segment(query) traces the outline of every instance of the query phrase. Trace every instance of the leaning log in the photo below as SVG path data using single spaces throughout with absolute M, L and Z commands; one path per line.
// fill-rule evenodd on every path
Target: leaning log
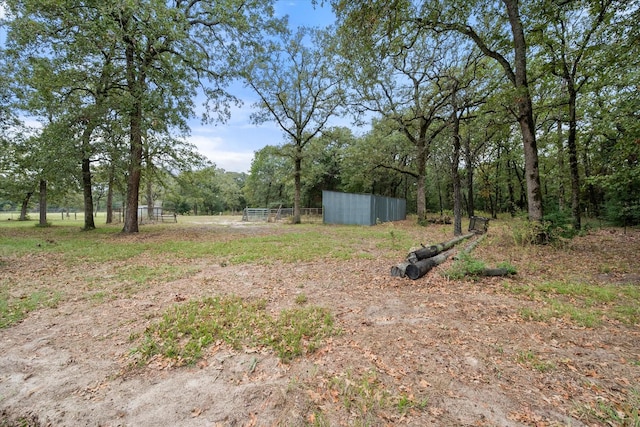
M 423 276 L 434 267 L 442 263 L 455 251 L 449 250 L 438 255 L 420 260 L 415 263 L 410 263 L 406 268 L 405 272 L 408 277 L 415 280 Z
M 483 234 L 477 239 L 473 241 L 469 244 L 461 251 L 453 258 L 455 259 L 459 259 L 466 254 L 470 253 L 486 236 L 486 234 Z
M 406 276 L 406 268 L 411 264 L 408 262 L 402 262 L 391 268 L 391 276 L 394 277 L 402 277 L 402 278 Z
M 460 242 L 475 235 L 474 233 L 470 233 L 465 235 L 459 236 L 449 241 L 440 243 L 439 244 L 421 248 L 408 254 L 407 259 L 410 263 L 416 263 L 421 260 L 432 257 L 442 252 L 451 248 Z

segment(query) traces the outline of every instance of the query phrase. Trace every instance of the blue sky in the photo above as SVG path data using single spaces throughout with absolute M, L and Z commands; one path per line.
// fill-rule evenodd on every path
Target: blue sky
M 192 132 L 189 141 L 198 147 L 199 152 L 215 163 L 217 167 L 234 172 L 248 172 L 255 152 L 267 145 L 281 145 L 284 141 L 283 133 L 273 121 L 258 126 L 251 123 L 249 117 L 252 111 L 252 106 L 257 100 L 257 96 L 249 89 L 244 88 L 241 82 L 229 88 L 231 93 L 243 100 L 244 104 L 241 108 L 233 107 L 231 114 L 231 118 L 227 123 L 214 126 L 210 125 L 203 125 L 196 119 L 191 124 Z M 333 24 L 334 17 L 329 4 L 322 7 L 312 5 L 311 0 L 278 0 L 275 9 L 278 16 L 288 15 L 290 26 L 294 28 L 301 26 L 318 26 L 322 27 Z
M 199 117 L 190 122 L 191 134 L 188 140 L 196 146 L 199 152 L 215 163 L 217 167 L 234 172 L 248 172 L 255 152 L 267 145 L 278 145 L 283 143 L 284 139 L 282 131 L 278 128 L 274 122 L 266 123 L 259 126 L 251 124 L 249 117 L 252 111 L 252 105 L 257 101 L 257 97 L 250 89 L 246 89 L 241 82 L 228 88 L 230 92 L 243 101 L 242 107 L 232 107 L 231 119 L 226 124 L 208 125 L 201 124 Z M 333 24 L 334 18 L 330 6 L 326 4 L 322 7 L 319 5 L 313 6 L 311 0 L 277 0 L 275 4 L 275 11 L 278 16 L 289 15 L 289 25 L 293 28 L 300 26 L 317 26 L 322 27 Z M 5 38 L 4 31 L 0 31 L 0 44 L 4 44 Z M 0 5 L 0 18 L 4 16 L 4 11 Z

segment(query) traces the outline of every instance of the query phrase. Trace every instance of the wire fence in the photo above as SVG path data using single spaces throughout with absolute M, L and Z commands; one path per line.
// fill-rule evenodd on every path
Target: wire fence
M 242 215 L 242 221 L 255 222 L 263 221 L 272 222 L 292 218 L 294 214 L 293 208 L 244 208 Z M 322 208 L 300 208 L 300 215 L 309 221 L 322 219 Z
M 47 211 L 47 221 L 84 221 L 84 212 L 51 211 Z M 21 211 L 2 211 L 0 214 L 0 220 L 16 221 L 20 220 L 21 215 Z M 27 220 L 34 221 L 32 220 L 38 221 L 40 213 L 36 211 L 37 212 L 27 212 Z M 106 221 L 106 212 L 95 212 L 95 218 L 104 218 Z

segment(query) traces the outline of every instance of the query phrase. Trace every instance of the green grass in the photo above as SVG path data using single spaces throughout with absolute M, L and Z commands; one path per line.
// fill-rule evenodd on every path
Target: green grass
M 286 363 L 301 355 L 315 351 L 324 339 L 336 332 L 333 327 L 333 318 L 327 309 L 314 306 L 284 310 L 275 318 L 271 317 L 266 310 L 266 304 L 263 300 L 249 301 L 234 296 L 226 297 L 207 298 L 175 306 L 166 312 L 160 321 L 147 328 L 143 335 L 141 343 L 133 351 L 143 362 L 158 354 L 176 361 L 177 365 L 192 364 L 202 357 L 205 350 L 215 343 L 225 343 L 235 348 L 258 346 L 270 348 Z
M 609 319 L 632 325 L 640 323 L 640 290 L 637 286 L 617 285 L 593 285 L 558 281 L 544 283 L 537 285 L 506 284 L 505 288 L 512 293 L 525 296 L 540 303 L 538 308 L 525 307 L 520 310 L 521 316 L 528 320 L 544 322 L 559 318 L 569 319 L 579 325 L 587 327 L 598 327 L 605 319 Z
M 459 280 L 468 275 L 473 276 L 481 274 L 486 267 L 485 263 L 472 257 L 472 256 L 466 253 L 462 253 L 459 257 L 448 270 L 444 272 L 445 277 L 454 280 Z
M 551 362 L 543 360 L 536 354 L 531 350 L 527 351 L 521 351 L 517 354 L 516 359 L 518 363 L 529 366 L 538 371 L 542 373 L 552 371 L 557 367 Z
M 101 225 L 96 230 L 82 231 L 83 220 L 62 220 L 54 214 L 49 228 L 34 227 L 37 221 L 9 221 L 0 219 L 0 267 L 24 266 L 25 260 L 33 258 L 23 276 L 17 270 L 11 283 L 3 282 L 0 289 L 5 319 L 23 318 L 16 314 L 33 311 L 50 303 L 42 301 L 35 304 L 17 300 L 11 296 L 33 291 L 34 295 L 47 294 L 60 283 L 76 285 L 67 297 L 86 298 L 96 304 L 118 296 L 130 296 L 156 284 L 187 277 L 197 270 L 192 261 L 206 260 L 219 265 L 312 262 L 320 260 L 335 260 L 370 259 L 381 256 L 404 254 L 416 241 L 411 234 L 390 224 L 384 224 L 374 227 L 352 226 L 327 226 L 320 224 L 302 224 L 293 226 L 278 224 L 250 224 L 251 229 L 236 228 L 218 224 L 204 226 L 195 219 L 190 223 L 141 225 L 140 232 L 131 235 L 121 233 L 121 224 Z M 7 320 L 2 323 L 7 326 L 16 322 Z
M 42 307 L 55 307 L 62 297 L 58 292 L 42 290 L 18 297 L 12 297 L 2 290 L 0 293 L 0 329 L 5 328 L 21 321 L 31 312 Z
M 410 247 L 407 233 L 372 232 L 370 228 L 360 227 L 337 227 L 300 225 L 295 227 L 296 231 L 271 235 L 240 238 L 229 241 L 194 242 L 190 241 L 171 241 L 149 248 L 154 253 L 174 253 L 179 256 L 189 259 L 214 256 L 222 259 L 229 264 L 256 263 L 269 263 L 277 261 L 289 263 L 314 261 L 323 258 L 341 260 L 349 260 L 354 257 L 369 258 L 367 253 L 360 252 L 363 240 L 373 240 L 377 249 L 392 251 L 397 249 L 399 239 L 398 234 L 403 236 L 405 248 Z
M 401 230 L 394 230 L 384 225 L 375 227 L 311 225 L 305 224 L 293 226 L 284 233 L 243 237 L 230 240 L 219 239 L 216 233 L 202 234 L 211 239 L 176 238 L 168 239 L 156 238 L 165 230 L 174 230 L 181 226 L 187 231 L 194 226 L 186 225 L 143 225 L 137 236 L 150 236 L 149 240 L 130 241 L 120 233 L 121 225 L 102 226 L 98 229 L 86 232 L 80 231 L 79 222 L 72 225 L 59 221 L 47 228 L 26 227 L 23 222 L 11 221 L 0 228 L 0 256 L 21 256 L 33 253 L 45 253 L 60 254 L 69 261 L 101 262 L 115 260 L 125 260 L 145 252 L 165 255 L 170 254 L 189 259 L 194 259 L 212 256 L 222 258 L 232 264 L 256 262 L 267 263 L 275 261 L 290 262 L 303 262 L 324 258 L 347 260 L 356 257 L 370 258 L 367 252 L 361 252 L 363 241 L 371 241 L 375 248 L 385 251 L 395 251 L 408 248 L 416 243 L 411 235 Z
M 22 256 L 34 254 L 54 254 L 69 262 L 77 262 L 81 261 L 96 262 L 127 259 L 140 253 L 149 248 L 150 244 L 124 244 L 116 238 L 120 233 L 120 227 L 109 226 L 83 233 L 77 226 L 57 225 L 45 228 L 26 227 L 20 222 L 11 222 L 10 227 L 5 224 L 0 229 L 0 256 Z

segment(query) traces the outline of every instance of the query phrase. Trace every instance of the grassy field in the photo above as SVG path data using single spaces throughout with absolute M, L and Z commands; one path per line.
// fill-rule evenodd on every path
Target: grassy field
M 99 225 L 97 229 L 89 232 L 81 232 L 82 220 L 50 220 L 51 227 L 37 227 L 37 221 L 0 221 L 0 265 L 4 264 L 6 259 L 40 255 L 55 263 L 55 267 L 66 266 L 70 269 L 81 268 L 88 271 L 82 281 L 88 298 L 103 298 L 106 290 L 114 283 L 127 283 L 114 291 L 134 292 L 153 282 L 174 280 L 194 274 L 195 269 L 186 266 L 199 259 L 213 259 L 221 265 L 252 263 L 260 264 L 306 262 L 323 259 L 348 260 L 354 258 L 371 259 L 371 253 L 363 249 L 363 241 L 379 250 L 394 252 L 411 246 L 412 238 L 406 230 L 397 230 L 391 225 L 376 227 L 361 227 L 357 226 L 331 227 L 315 224 L 303 224 L 293 227 L 285 224 L 241 223 L 239 217 L 179 217 L 179 223 L 151 224 L 141 225 L 140 232 L 132 237 L 121 233 L 121 224 Z M 20 280 L 12 282 L 2 279 L 0 293 L 0 327 L 5 327 L 20 320 L 29 312 L 39 307 L 49 307 L 70 296 L 56 288 L 56 283 L 41 277 L 34 284 L 30 272 L 24 271 L 24 280 L 32 282 L 27 284 Z M 118 263 L 117 272 L 104 274 L 100 264 Z

